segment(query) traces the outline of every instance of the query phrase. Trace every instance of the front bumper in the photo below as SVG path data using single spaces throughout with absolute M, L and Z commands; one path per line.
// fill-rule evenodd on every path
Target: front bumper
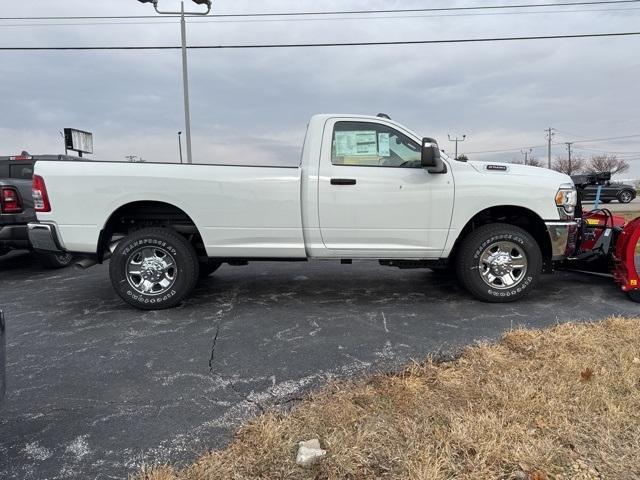
M 578 223 L 573 220 L 571 221 L 555 221 L 545 222 L 551 243 L 552 251 L 552 261 L 560 261 L 565 259 L 573 254 L 576 248 L 577 235 L 578 231 Z
M 33 249 L 37 251 L 50 252 L 62 252 L 65 251 L 61 248 L 57 232 L 55 226 L 51 224 L 41 223 L 30 223 L 28 226 L 28 236 Z

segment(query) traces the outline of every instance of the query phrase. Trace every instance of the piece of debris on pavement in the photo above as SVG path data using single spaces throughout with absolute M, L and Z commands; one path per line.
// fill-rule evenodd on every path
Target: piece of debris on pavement
M 298 447 L 298 451 L 296 459 L 297 464 L 303 467 L 309 467 L 314 465 L 324 458 L 328 452 L 322 449 L 318 439 L 313 439 L 308 441 L 299 442 Z

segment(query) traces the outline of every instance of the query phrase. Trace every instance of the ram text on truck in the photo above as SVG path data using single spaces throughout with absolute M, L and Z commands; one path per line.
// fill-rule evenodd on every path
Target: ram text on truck
M 516 165 L 456 161 L 442 154 L 434 140 L 420 137 L 396 122 L 384 118 L 353 115 L 316 115 L 310 120 L 299 167 L 265 167 L 224 165 L 134 164 L 99 162 L 38 162 L 33 191 L 39 221 L 29 225 L 32 244 L 42 251 L 74 252 L 101 263 L 110 257 L 110 275 L 113 288 L 127 303 L 144 310 L 174 307 L 190 293 L 200 277 L 211 273 L 224 263 L 235 265 L 258 260 L 334 260 L 375 259 L 384 265 L 406 268 L 452 268 L 461 282 L 475 297 L 488 302 L 509 302 L 523 297 L 534 287 L 543 271 L 549 271 L 572 250 L 576 224 L 573 214 L 578 196 L 569 176 L 545 169 Z

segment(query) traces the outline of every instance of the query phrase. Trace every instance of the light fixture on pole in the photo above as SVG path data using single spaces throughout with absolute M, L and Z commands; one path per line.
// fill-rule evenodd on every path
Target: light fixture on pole
M 157 13 L 163 15 L 180 15 L 181 21 L 182 54 L 183 74 L 184 103 L 185 117 L 186 142 L 187 150 L 187 163 L 193 163 L 192 153 L 191 130 L 190 104 L 189 99 L 189 86 L 188 67 L 187 48 L 186 25 L 185 16 L 206 16 L 211 12 L 212 4 L 211 0 L 191 0 L 198 5 L 205 5 L 207 8 L 206 12 L 185 12 L 184 1 L 181 4 L 181 9 L 179 12 L 163 11 L 158 8 L 159 0 L 137 0 L 141 3 L 152 3 Z
M 463 135 L 462 138 L 458 138 L 457 136 L 453 139 L 451 135 L 448 135 L 449 141 L 451 142 L 455 142 L 455 155 L 454 159 L 457 160 L 458 158 L 458 143 L 460 142 L 464 142 L 466 138 L 466 135 Z

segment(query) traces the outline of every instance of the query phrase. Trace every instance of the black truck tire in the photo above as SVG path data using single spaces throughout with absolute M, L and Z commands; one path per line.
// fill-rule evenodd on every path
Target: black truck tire
M 456 273 L 460 282 L 469 292 L 482 301 L 494 303 L 504 303 L 517 301 L 525 296 L 533 289 L 541 274 L 543 261 L 540 249 L 534 238 L 524 230 L 513 225 L 496 223 L 482 226 L 473 231 L 463 240 L 456 257 Z
M 120 241 L 110 261 L 110 275 L 112 286 L 123 300 L 134 307 L 143 310 L 161 310 L 175 307 L 183 301 L 193 290 L 199 278 L 199 265 L 196 251 L 186 238 L 170 228 L 147 228 L 134 232 Z
M 59 269 L 68 267 L 72 263 L 74 259 L 73 255 L 68 253 L 37 253 L 36 256 L 38 260 L 43 267 L 47 269 Z

